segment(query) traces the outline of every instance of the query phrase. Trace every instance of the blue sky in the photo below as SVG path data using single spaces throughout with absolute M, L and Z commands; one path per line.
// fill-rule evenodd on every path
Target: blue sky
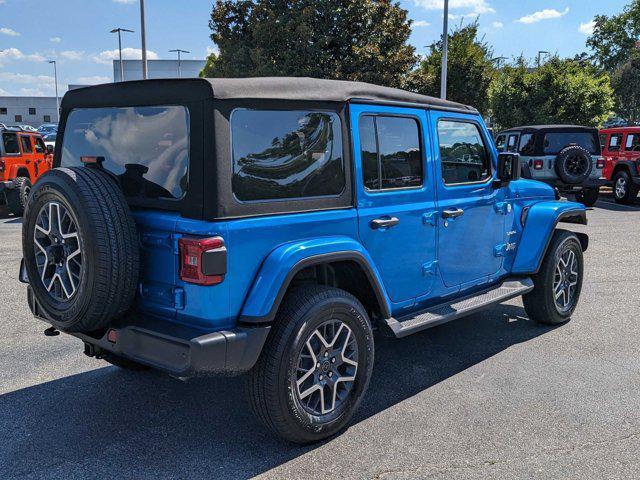
M 139 13 L 138 0 L 0 0 L 0 95 L 54 95 L 53 68 L 46 60 L 57 59 L 61 93 L 69 83 L 89 84 L 112 81 L 111 60 L 117 56 L 117 36 L 108 32 L 115 27 L 129 28 L 137 32 L 123 36 L 124 58 L 140 58 Z M 482 33 L 487 41 L 494 46 L 495 56 L 513 57 L 522 54 L 533 59 L 539 49 L 568 56 L 584 51 L 589 25 L 595 15 L 601 13 L 611 15 L 619 12 L 629 0 L 450 0 L 451 23 L 468 22 L 479 16 Z M 175 58 L 167 50 L 181 48 L 192 52 L 184 58 L 204 58 L 213 45 L 209 38 L 208 22 L 212 0 L 145 0 L 149 58 Z M 401 5 L 408 10 L 414 24 L 411 42 L 421 53 L 441 35 L 443 0 L 402 0 Z

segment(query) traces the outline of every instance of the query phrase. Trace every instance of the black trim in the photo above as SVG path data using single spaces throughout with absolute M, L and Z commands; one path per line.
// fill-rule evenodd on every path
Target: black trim
M 378 281 L 369 264 L 363 255 L 354 251 L 347 251 L 345 252 L 337 252 L 317 255 L 303 259 L 294 265 L 288 273 L 280 288 L 271 308 L 267 315 L 258 317 L 252 316 L 240 316 L 239 321 L 242 324 L 253 325 L 266 324 L 270 323 L 274 320 L 283 298 L 294 276 L 303 269 L 312 266 L 343 261 L 355 261 L 363 270 L 375 295 L 380 308 L 382 317 L 386 319 L 391 317 L 391 313 L 386 302 L 382 287 Z
M 225 246 L 205 251 L 202 255 L 202 265 L 201 270 L 204 275 L 225 275 L 227 272 L 227 250 Z
M 536 274 L 540 269 L 542 262 L 546 255 L 552 239 L 553 233 L 557 227 L 558 223 L 567 223 L 587 225 L 586 210 L 568 210 L 559 214 L 555 221 L 554 225 L 546 241 L 546 244 L 535 271 L 530 273 Z M 582 235 L 587 238 L 585 243 L 584 238 L 580 241 L 581 245 L 585 245 L 588 246 L 588 236 L 581 232 L 579 236 L 577 232 L 571 232 L 576 234 L 580 239 L 580 235 Z M 583 250 L 586 250 L 586 246 Z

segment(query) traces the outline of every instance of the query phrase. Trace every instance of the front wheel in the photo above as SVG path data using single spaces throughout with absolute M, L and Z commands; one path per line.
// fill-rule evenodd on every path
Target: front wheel
M 584 267 L 582 246 L 574 233 L 563 230 L 555 230 L 539 271 L 533 277 L 534 289 L 522 297 L 525 309 L 530 318 L 539 323 L 550 325 L 555 325 L 563 323 L 569 320 L 577 305 L 581 291 Z
M 587 207 L 591 207 L 594 206 L 598 199 L 599 195 L 599 188 L 585 188 L 575 194 L 576 201 L 583 204 Z
M 323 286 L 297 287 L 289 293 L 279 311 L 260 358 L 248 375 L 248 390 L 251 407 L 258 419 L 274 433 L 292 442 L 302 444 L 316 442 L 331 436 L 344 428 L 358 407 L 367 388 L 373 368 L 374 348 L 372 329 L 365 309 L 355 297 L 340 289 Z

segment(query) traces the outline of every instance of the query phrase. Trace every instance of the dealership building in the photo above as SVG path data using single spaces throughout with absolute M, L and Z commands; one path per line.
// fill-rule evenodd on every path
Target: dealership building
M 0 123 L 7 125 L 26 124 L 37 127 L 44 123 L 58 123 L 56 97 L 0 96 Z M 192 78 L 197 77 L 207 61 L 204 60 L 182 60 L 178 66 L 178 60 L 151 60 L 147 61 L 148 69 L 148 78 Z M 138 60 L 123 60 L 124 80 L 137 80 L 142 79 L 142 62 Z M 118 60 L 113 60 L 113 74 L 114 82 L 120 81 L 120 64 Z M 68 89 L 80 88 L 85 85 L 68 85 Z M 61 87 L 61 97 L 64 92 Z

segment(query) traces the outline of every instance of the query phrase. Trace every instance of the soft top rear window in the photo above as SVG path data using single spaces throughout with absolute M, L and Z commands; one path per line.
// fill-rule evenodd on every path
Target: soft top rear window
M 543 149 L 545 155 L 556 155 L 565 147 L 572 144 L 576 144 L 584 148 L 593 155 L 600 155 L 600 147 L 598 134 L 596 132 L 582 131 L 580 132 L 551 132 L 545 133 L 544 138 Z
M 81 157 L 104 157 L 103 167 L 118 176 L 124 192 L 127 196 L 134 197 L 180 199 L 187 191 L 189 155 L 189 116 L 187 108 L 182 106 L 145 106 L 147 107 L 97 108 L 75 109 L 68 114 L 63 140 L 61 166 L 82 166 Z

